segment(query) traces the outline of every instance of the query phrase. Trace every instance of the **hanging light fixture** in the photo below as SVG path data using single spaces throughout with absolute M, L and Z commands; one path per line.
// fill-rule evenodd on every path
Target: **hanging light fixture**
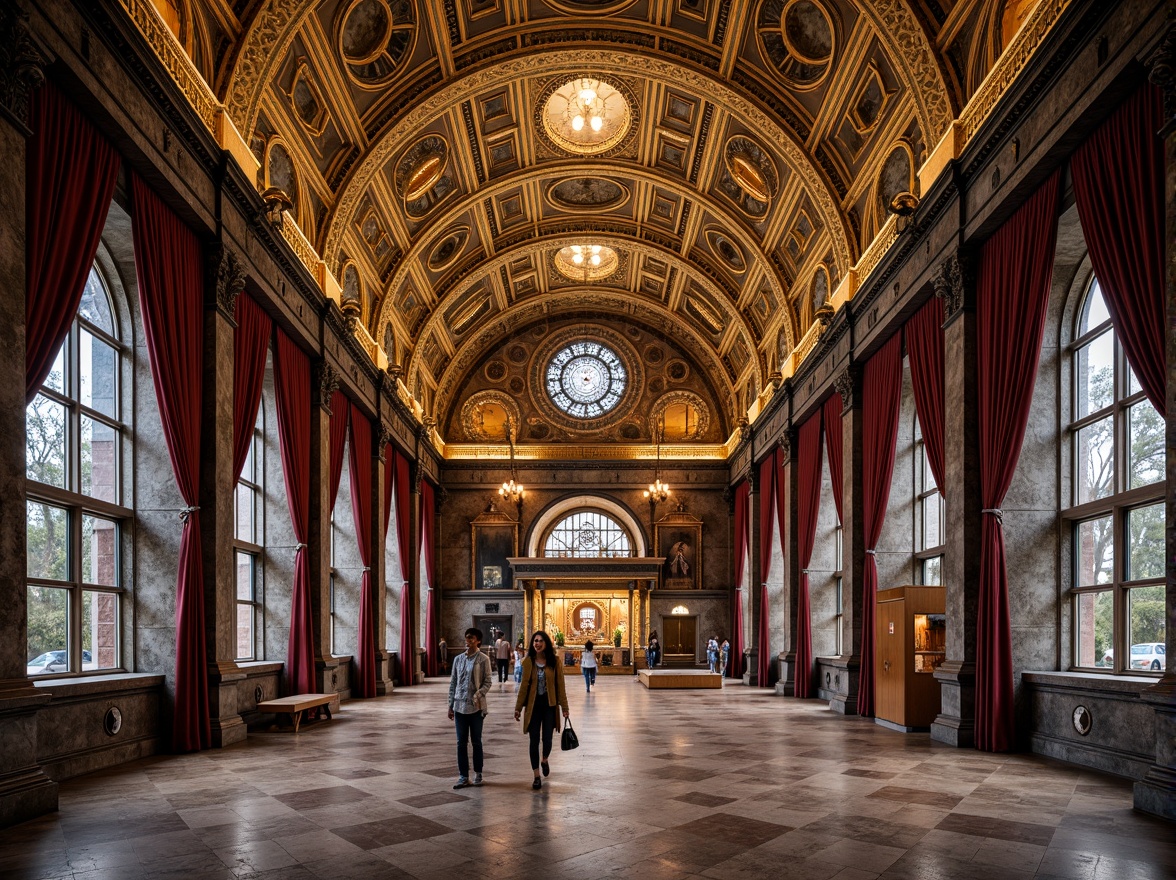
M 650 501 L 651 507 L 651 517 L 653 508 L 656 504 L 666 501 L 671 493 L 670 484 L 660 481 L 660 444 L 664 430 L 664 415 L 661 420 L 655 424 L 654 436 L 655 442 L 655 479 L 644 492 L 644 497 Z
M 521 522 L 521 509 L 525 495 L 525 488 L 517 479 L 514 449 L 514 420 L 508 419 L 506 423 L 506 438 L 508 442 L 510 461 L 510 479 L 502 484 L 498 493 L 504 500 L 514 503 L 518 512 L 518 517 Z
M 600 132 L 604 125 L 605 103 L 599 96 L 597 81 L 582 76 L 576 85 L 574 99 L 569 102 L 567 111 L 573 131 L 580 132 L 587 126 L 594 132 Z

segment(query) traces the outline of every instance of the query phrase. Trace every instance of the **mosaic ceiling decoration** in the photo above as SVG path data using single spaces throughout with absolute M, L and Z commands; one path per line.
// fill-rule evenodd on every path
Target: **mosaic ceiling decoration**
M 534 321 L 588 320 L 656 336 L 670 328 L 698 405 L 677 402 L 684 438 L 733 431 L 749 400 L 798 341 L 886 219 L 885 208 L 897 193 L 918 187 L 916 173 L 1032 6 L 1024 0 L 509 0 L 187 0 L 166 4 L 185 48 L 265 167 L 268 185 L 289 187 L 296 223 L 351 295 L 362 297 L 364 321 L 448 440 L 465 438 L 466 407 L 503 341 Z

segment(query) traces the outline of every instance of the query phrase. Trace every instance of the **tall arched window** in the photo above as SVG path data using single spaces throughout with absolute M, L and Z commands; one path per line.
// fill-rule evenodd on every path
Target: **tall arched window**
M 1097 280 L 1092 277 L 1084 292 L 1071 342 L 1072 390 L 1070 433 L 1072 470 L 1070 508 L 1062 514 L 1072 524 L 1075 667 L 1106 667 L 1119 672 L 1159 672 L 1165 665 L 1164 557 L 1164 485 L 1165 453 L 1164 422 L 1146 398 L 1119 345 Z
M 548 534 L 544 544 L 543 553 L 544 557 L 578 558 L 630 557 L 632 544 L 628 532 L 609 516 L 595 510 L 581 510 L 568 515 L 557 523 Z
M 96 264 L 89 275 L 77 315 L 47 379 L 26 411 L 28 650 L 27 675 L 49 675 L 109 669 L 120 667 L 120 598 L 123 591 L 122 529 L 133 513 L 128 506 L 122 465 L 128 436 L 122 390 L 123 368 L 129 347 L 120 338 L 117 316 L 105 278 Z
M 262 612 L 261 589 L 264 532 L 263 527 L 264 499 L 262 455 L 263 451 L 263 415 L 266 407 L 260 406 L 248 455 L 235 489 L 234 506 L 234 550 L 236 577 L 236 660 L 253 660 L 258 658 L 258 616 Z

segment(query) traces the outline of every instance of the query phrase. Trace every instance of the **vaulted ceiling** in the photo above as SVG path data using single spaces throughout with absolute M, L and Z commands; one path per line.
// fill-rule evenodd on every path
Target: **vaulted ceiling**
M 294 201 L 292 216 L 342 284 L 344 301 L 358 302 L 365 324 L 448 440 L 478 440 L 468 417 L 470 394 L 521 399 L 513 380 L 533 369 L 547 332 L 578 325 L 624 335 L 646 383 L 660 373 L 643 360 L 651 345 L 685 368 L 677 392 L 690 393 L 711 418 L 706 436 L 688 431 L 680 439 L 713 440 L 730 432 L 885 220 L 885 205 L 900 191 L 918 191 L 916 173 L 1033 3 L 1024 0 L 395 0 L 154 0 L 261 163 L 260 188 L 279 187 Z M 631 404 L 633 413 L 649 412 L 676 381 L 669 375 Z M 648 439 L 642 419 L 633 417 L 621 438 Z M 565 437 L 568 431 L 537 429 L 533 439 Z M 550 421 L 540 408 L 525 407 L 535 425 Z M 590 266 L 594 245 L 605 260 Z

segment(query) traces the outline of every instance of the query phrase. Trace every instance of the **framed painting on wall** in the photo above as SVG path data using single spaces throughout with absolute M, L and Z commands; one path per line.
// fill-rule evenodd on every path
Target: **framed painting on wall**
M 663 559 L 660 585 L 662 589 L 697 589 L 702 587 L 702 521 L 685 511 L 684 505 L 680 502 L 676 510 L 663 516 L 655 525 L 655 540 L 656 554 Z
M 483 512 L 471 522 L 471 584 L 473 589 L 513 589 L 513 572 L 506 559 L 518 555 L 518 522 L 497 510 L 492 501 Z

